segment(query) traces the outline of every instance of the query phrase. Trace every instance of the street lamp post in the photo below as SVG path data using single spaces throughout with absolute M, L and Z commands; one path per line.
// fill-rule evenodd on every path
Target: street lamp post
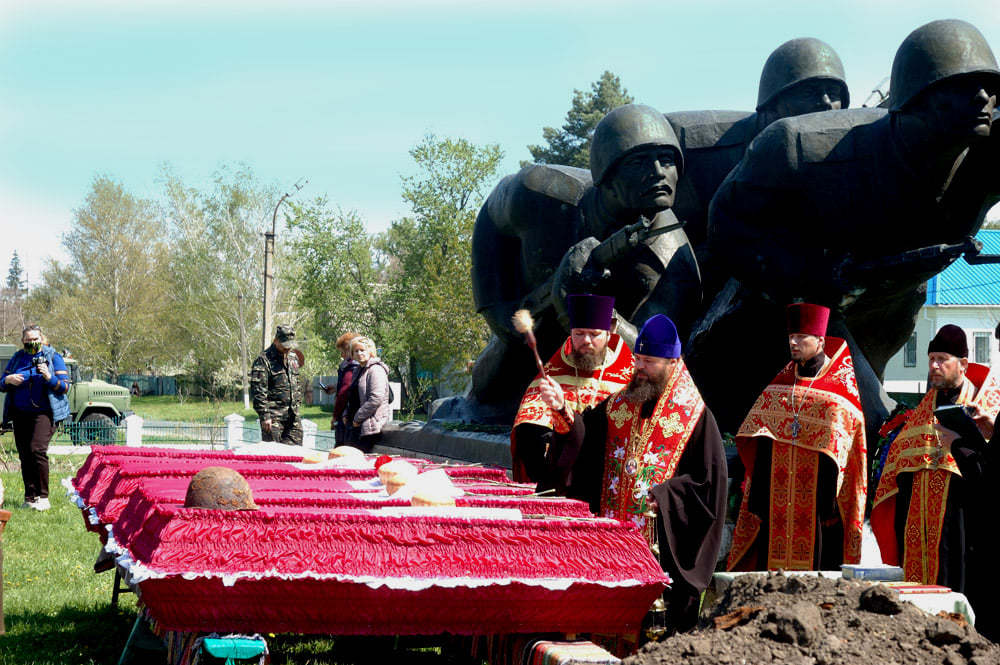
M 284 201 L 302 188 L 309 181 L 303 180 L 294 184 L 295 191 L 291 193 L 284 193 L 276 205 L 272 218 L 272 227 L 270 232 L 265 232 L 263 296 L 262 348 L 267 348 L 271 341 L 273 325 L 273 301 L 274 247 L 276 231 L 276 218 L 278 210 Z

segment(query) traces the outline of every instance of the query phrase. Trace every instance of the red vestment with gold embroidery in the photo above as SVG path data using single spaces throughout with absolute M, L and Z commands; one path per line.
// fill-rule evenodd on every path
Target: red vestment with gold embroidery
M 705 405 L 683 361 L 679 360 L 650 417 L 643 419 L 640 415 L 641 404 L 634 404 L 625 399 L 622 390 L 610 397 L 607 406 L 608 425 L 605 463 L 600 508 L 602 516 L 633 523 L 643 532 L 649 542 L 654 542 L 656 521 L 647 518 L 649 489 L 673 476 L 689 438 L 705 409 Z
M 836 500 L 843 529 L 843 563 L 858 563 L 860 559 L 863 517 L 867 485 L 866 450 L 864 420 L 851 356 L 844 340 L 827 336 L 825 342 L 826 364 L 815 377 L 805 378 L 797 376 L 796 363 L 789 363 L 761 394 L 738 431 L 736 441 L 746 471 L 743 499 L 728 560 L 729 570 L 756 565 L 743 560 L 758 538 L 762 519 L 749 510 L 748 502 L 756 457 L 756 439 L 760 437 L 772 440 L 772 460 L 770 473 L 769 532 L 767 536 L 767 569 L 806 570 L 814 568 L 817 521 L 816 499 L 821 455 L 837 464 Z
M 605 362 L 599 367 L 591 371 L 580 370 L 571 363 L 572 341 L 569 337 L 562 346 L 545 365 L 545 373 L 560 385 L 570 413 L 582 413 L 585 409 L 595 407 L 611 394 L 626 386 L 632 377 L 634 362 L 632 352 L 620 337 L 613 334 L 609 340 Z M 539 398 L 541 375 L 537 374 L 529 385 L 521 401 L 513 427 L 523 424 L 533 424 L 555 430 L 558 415 Z M 528 482 L 528 476 L 516 452 L 516 441 L 512 429 L 511 446 L 514 479 L 519 482 Z
M 931 584 L 937 583 L 940 566 L 940 549 L 943 525 L 951 478 L 962 475 L 950 451 L 944 448 L 934 427 L 938 390 L 932 388 L 924 397 L 891 445 L 874 499 L 871 522 L 884 563 L 902 566 L 905 580 Z M 1000 378 L 984 366 L 970 362 L 955 404 L 976 404 L 994 419 L 1000 411 Z M 903 536 L 903 550 L 901 558 L 895 531 L 896 498 L 899 491 L 898 480 L 901 473 L 912 473 L 912 488 Z

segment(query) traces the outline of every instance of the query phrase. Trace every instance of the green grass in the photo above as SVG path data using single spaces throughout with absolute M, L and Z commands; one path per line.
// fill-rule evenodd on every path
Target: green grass
M 188 422 L 218 421 L 221 425 L 223 417 L 235 413 L 243 416 L 249 421 L 258 419 L 253 409 L 243 410 L 243 402 L 188 398 L 183 403 L 179 402 L 176 396 L 148 396 L 132 398 L 132 411 L 146 419 Z M 318 405 L 302 405 L 299 415 L 318 424 L 321 430 L 329 429 L 331 414 Z
M 0 472 L 6 492 L 3 508 L 13 513 L 3 536 L 3 599 L 7 635 L 0 637 L 0 665 L 116 663 L 136 614 L 134 595 L 129 594 L 120 599 L 118 611 L 110 608 L 113 574 L 94 575 L 92 565 L 99 549 L 99 541 L 96 535 L 85 530 L 80 511 L 68 501 L 58 479 L 73 474 L 83 457 L 52 459 L 50 494 L 52 510 L 42 513 L 19 508 L 23 500 L 23 485 L 18 471 Z M 9 434 L 2 443 L 8 452 Z
M 74 475 L 84 456 L 50 456 L 50 497 L 52 509 L 43 513 L 19 507 L 23 500 L 23 488 L 11 434 L 0 435 L 0 475 L 6 491 L 3 508 L 14 513 L 3 534 L 3 601 L 7 634 L 0 637 L 0 665 L 99 665 L 117 663 L 137 615 L 135 595 L 121 595 L 118 610 L 110 607 L 113 578 L 111 571 L 95 575 L 91 567 L 101 546 L 97 535 L 85 529 L 80 510 L 70 503 L 60 483 L 62 478 Z M 337 638 L 278 634 L 266 636 L 272 656 L 272 665 L 326 665 L 394 662 L 409 665 L 469 663 L 469 659 L 443 654 L 433 639 L 383 638 Z M 152 665 L 162 663 L 147 652 L 132 661 Z

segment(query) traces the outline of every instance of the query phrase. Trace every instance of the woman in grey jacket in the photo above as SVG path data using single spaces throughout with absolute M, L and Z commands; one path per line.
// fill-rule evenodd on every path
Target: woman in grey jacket
M 377 356 L 377 351 L 373 340 L 367 337 L 358 337 L 351 340 L 352 356 L 360 365 L 352 388 L 348 413 L 353 427 L 360 428 L 360 437 L 357 446 L 366 453 L 371 452 L 374 446 L 381 441 L 383 427 L 391 416 L 391 405 L 389 400 L 388 367 Z

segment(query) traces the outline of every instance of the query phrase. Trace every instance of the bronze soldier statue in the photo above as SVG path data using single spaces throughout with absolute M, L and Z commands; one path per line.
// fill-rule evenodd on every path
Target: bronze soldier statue
M 273 441 L 293 445 L 301 445 L 303 433 L 299 410 L 302 400 L 302 386 L 299 373 L 303 358 L 301 352 L 294 348 L 295 331 L 291 325 L 278 325 L 273 342 L 254 360 L 250 373 L 250 389 L 254 409 L 259 417 L 263 441 Z
M 532 358 L 510 321 L 514 310 L 529 308 L 535 317 L 539 354 L 548 358 L 565 339 L 569 328 L 562 318 L 566 289 L 615 296 L 620 333 L 630 343 L 635 334 L 634 321 L 642 322 L 656 313 L 666 313 L 685 333 L 700 309 L 700 279 L 697 264 L 687 238 L 670 209 L 673 203 L 677 179 L 684 169 L 683 156 L 675 133 L 659 111 L 644 105 L 627 105 L 611 111 L 595 128 L 590 171 L 565 166 L 531 165 L 499 182 L 477 216 L 472 245 L 474 301 L 495 334 L 473 369 L 473 385 L 466 404 L 457 400 L 437 417 L 468 417 L 510 423 L 523 391 L 536 371 Z M 458 413 L 451 410 L 454 405 L 466 411 Z
M 692 333 L 688 358 L 698 384 L 724 429 L 733 430 L 771 375 L 788 360 L 779 326 L 784 305 L 801 300 L 827 305 L 834 311 L 828 334 L 845 338 L 851 347 L 871 446 L 889 403 L 879 381 L 887 361 L 911 335 L 918 310 L 925 299 L 926 280 L 973 246 L 968 237 L 978 232 L 987 210 L 1000 199 L 996 165 L 1000 156 L 1000 134 L 993 125 L 1000 74 L 995 57 L 978 29 L 961 20 L 932 21 L 912 32 L 898 49 L 892 67 L 889 109 L 861 109 L 812 114 L 776 121 L 758 136 L 712 200 L 708 234 L 709 251 L 727 266 L 731 278 Z M 753 348 L 737 362 L 718 349 Z
M 679 181 L 674 213 L 685 222 L 685 232 L 700 259 L 706 239 L 709 203 L 723 180 L 743 156 L 748 145 L 766 126 L 779 119 L 814 112 L 847 108 L 849 104 L 849 95 L 842 62 L 831 46 L 816 38 L 797 38 L 786 42 L 773 51 L 766 60 L 760 77 L 756 112 L 728 111 L 682 111 L 665 114 L 679 138 L 686 162 L 685 174 Z

